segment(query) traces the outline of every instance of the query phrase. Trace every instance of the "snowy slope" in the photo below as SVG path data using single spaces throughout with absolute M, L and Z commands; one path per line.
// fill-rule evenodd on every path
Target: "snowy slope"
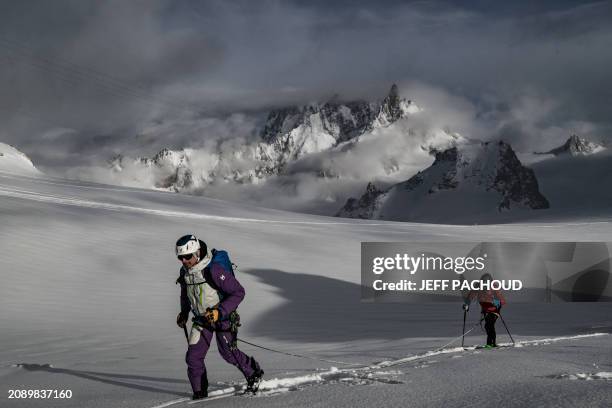
M 42 174 L 33 164 L 31 160 L 23 153 L 11 146 L 0 142 L 0 171 L 18 174 L 31 175 L 38 175 Z
M 360 241 L 445 240 L 612 240 L 611 221 L 574 219 L 565 223 L 538 223 L 476 227 L 367 221 L 295 214 L 176 194 L 57 180 L 0 174 L 0 271 L 2 283 L 0 287 L 0 372 L 3 395 L 16 388 L 72 389 L 73 399 L 44 401 L 45 406 L 80 407 L 152 407 L 190 395 L 183 358 L 185 346 L 182 332 L 173 324 L 178 310 L 178 288 L 173 284 L 179 269 L 171 248 L 176 237 L 193 231 L 213 247 L 227 249 L 239 267 L 237 273 L 248 294 L 240 309 L 243 323 L 240 337 L 277 349 L 334 360 L 371 365 L 378 361 L 396 361 L 441 347 L 460 335 L 462 313 L 459 305 L 368 304 L 359 302 Z M 500 394 L 510 391 L 517 402 L 537 401 L 539 406 L 556 406 L 561 398 L 572 399 L 579 406 L 599 406 L 609 394 L 607 380 L 573 381 L 568 378 L 610 372 L 609 335 L 545 342 L 540 346 L 496 350 L 495 361 L 476 349 L 465 353 L 439 353 L 387 367 L 381 366 L 362 375 L 344 372 L 335 374 L 329 363 L 275 354 L 245 345 L 243 349 L 263 362 L 267 380 L 279 379 L 269 394 L 253 398 L 239 397 L 205 403 L 220 406 L 397 406 L 409 399 L 414 406 L 452 406 L 457 403 L 493 401 L 497 406 L 505 406 Z M 517 341 L 608 331 L 612 327 L 610 304 L 509 305 L 504 315 Z M 222 389 L 242 381 L 236 369 L 222 362 L 213 347 L 207 360 L 212 389 Z M 6 406 L 33 406 L 38 402 L 5 399 Z M 479 329 L 469 335 L 467 345 L 483 342 Z M 484 391 L 494 388 L 502 391 L 486 398 Z M 308 375 L 313 381 L 294 380 Z M 478 317 L 469 315 L 470 325 Z

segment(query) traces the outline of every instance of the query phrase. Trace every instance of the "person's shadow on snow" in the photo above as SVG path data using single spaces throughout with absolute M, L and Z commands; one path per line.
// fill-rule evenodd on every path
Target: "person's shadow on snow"
M 460 307 L 460 299 L 453 299 L 453 303 L 428 303 L 435 299 L 444 300 L 440 297 L 430 297 L 422 303 L 371 303 L 361 302 L 361 285 L 327 277 L 269 269 L 251 269 L 239 271 L 250 275 L 265 284 L 279 289 L 275 292 L 287 300 L 283 304 L 253 321 L 248 321 L 249 331 L 258 335 L 287 340 L 299 338 L 300 341 L 327 342 L 353 341 L 357 339 L 398 339 L 408 337 L 456 336 L 461 334 L 462 314 Z
M 275 293 L 285 299 L 284 303 L 248 322 L 249 332 L 256 336 L 269 337 L 281 340 L 307 342 L 349 342 L 357 340 L 378 339 L 391 340 L 405 338 L 444 337 L 449 338 L 461 336 L 463 319 L 462 300 L 458 297 L 431 297 L 418 299 L 410 303 L 371 303 L 361 302 L 361 285 L 323 276 L 287 272 L 271 269 L 240 270 L 268 286 L 276 288 Z M 597 331 L 612 331 L 612 323 L 609 312 L 609 303 L 509 303 L 502 311 L 512 335 L 565 335 L 593 332 L 593 324 L 599 324 Z M 480 317 L 480 307 L 473 304 L 468 316 L 468 326 L 477 322 Z M 507 335 L 501 325 L 497 330 L 500 336 Z M 476 328 L 471 335 L 485 334 Z
M 55 374 L 66 374 L 101 383 L 130 388 L 132 389 L 157 393 L 163 393 L 183 397 L 192 395 L 190 393 L 156 387 L 148 385 L 137 384 L 138 381 L 167 383 L 172 384 L 188 384 L 188 380 L 181 380 L 170 378 L 123 374 L 87 371 L 59 368 L 54 367 L 49 364 L 22 363 L 15 365 L 28 371 L 42 371 Z

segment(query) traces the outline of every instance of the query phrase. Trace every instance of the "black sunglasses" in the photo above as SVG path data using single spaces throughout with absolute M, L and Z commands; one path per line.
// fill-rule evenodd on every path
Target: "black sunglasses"
M 192 259 L 192 258 L 194 254 L 188 254 L 184 255 L 179 255 L 177 256 L 178 260 L 188 260 Z

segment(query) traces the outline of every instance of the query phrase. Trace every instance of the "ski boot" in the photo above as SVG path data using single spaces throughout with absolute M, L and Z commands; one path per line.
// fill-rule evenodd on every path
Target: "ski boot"
M 192 400 L 198 400 L 203 399 L 208 397 L 208 392 L 206 391 L 196 391 L 193 393 Z
M 495 344 L 487 344 L 483 347 L 486 349 L 491 349 L 499 347 Z
M 258 390 L 260 383 L 261 383 L 264 372 L 260 367 L 258 363 L 251 356 L 251 367 L 254 369 L 253 374 L 246 378 L 247 382 L 247 386 L 244 394 L 249 393 L 256 394 Z
M 193 394 L 192 399 L 195 400 L 203 399 L 208 397 L 208 382 L 206 373 L 202 376 L 201 381 L 201 390 L 199 391 L 195 391 Z

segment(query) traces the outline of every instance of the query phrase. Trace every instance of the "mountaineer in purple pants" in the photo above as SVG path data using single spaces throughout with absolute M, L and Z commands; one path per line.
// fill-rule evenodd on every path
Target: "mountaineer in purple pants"
M 192 325 L 186 357 L 188 368 L 188 376 L 193 392 L 193 399 L 205 398 L 208 394 L 208 382 L 204 359 L 210 346 L 214 331 L 218 349 L 224 360 L 238 368 L 247 379 L 247 391 L 256 392 L 264 372 L 254 358 L 248 356 L 237 348 L 237 326 L 239 326 L 239 317 L 236 310 L 245 295 L 245 291 L 234 275 L 229 257 L 225 251 L 209 251 L 205 243 L 192 235 L 185 235 L 176 242 L 176 254 L 182 265 L 177 283 L 181 285 L 181 311 L 177 317 L 178 327 L 185 328 L 190 310 L 193 314 Z

